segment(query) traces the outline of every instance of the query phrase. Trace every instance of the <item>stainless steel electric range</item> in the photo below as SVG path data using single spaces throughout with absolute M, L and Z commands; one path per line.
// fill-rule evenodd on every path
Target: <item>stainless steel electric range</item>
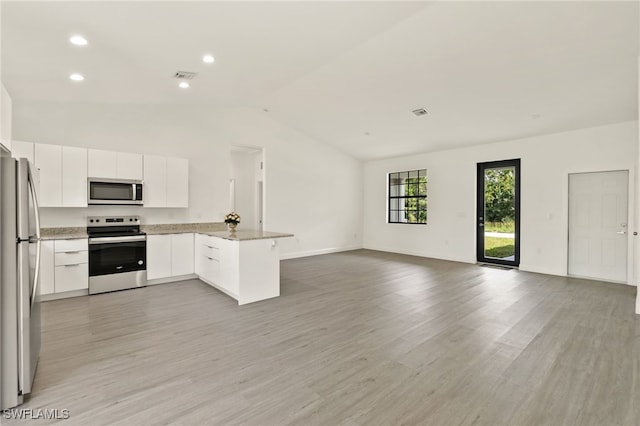
M 125 216 L 115 217 L 95 216 L 87 218 L 87 232 L 89 236 L 89 294 L 94 294 L 141 287 L 146 286 L 147 282 L 146 259 L 146 234 L 140 230 L 140 219 L 136 216 Z

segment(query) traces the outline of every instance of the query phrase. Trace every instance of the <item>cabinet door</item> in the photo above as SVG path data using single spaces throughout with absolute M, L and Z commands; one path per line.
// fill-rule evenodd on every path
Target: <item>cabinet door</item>
M 117 153 L 115 152 L 102 150 L 88 149 L 88 177 L 111 178 L 117 178 Z
M 34 161 L 34 144 L 30 142 L 12 141 L 11 154 L 13 158 L 26 158 L 33 163 Z
M 62 149 L 62 203 L 63 207 L 87 207 L 87 150 L 84 148 L 80 148 L 64 146 Z
M 35 167 L 39 169 L 40 181 L 40 197 L 39 201 L 41 207 L 62 207 L 62 146 L 42 144 L 34 144 Z
M 40 278 L 39 282 L 40 290 L 40 295 L 45 295 L 55 293 L 55 283 L 54 276 L 55 278 L 54 247 L 54 241 L 43 241 L 41 249 L 40 272 Z
M 143 191 L 144 207 L 167 207 L 167 162 L 165 157 L 149 155 L 144 155 L 144 186 Z
M 237 296 L 239 295 L 239 282 L 240 278 L 239 273 L 239 242 L 224 239 L 220 239 L 220 245 L 219 276 L 217 284 L 218 284 L 228 292 Z
M 88 263 L 77 263 L 58 266 L 55 267 L 55 292 L 58 293 L 77 290 L 88 289 Z
M 148 279 L 166 278 L 171 276 L 172 256 L 171 244 L 172 236 L 170 235 L 147 235 L 147 273 Z
M 172 276 L 180 276 L 194 273 L 194 236 L 191 232 L 184 234 L 173 234 L 171 245 L 172 249 L 171 268 L 171 272 Z
M 117 178 L 122 179 L 126 179 L 143 180 L 143 156 L 140 154 L 117 152 Z
M 188 160 L 177 158 L 167 158 L 167 207 L 175 207 L 186 208 L 188 207 L 189 193 L 189 173 Z

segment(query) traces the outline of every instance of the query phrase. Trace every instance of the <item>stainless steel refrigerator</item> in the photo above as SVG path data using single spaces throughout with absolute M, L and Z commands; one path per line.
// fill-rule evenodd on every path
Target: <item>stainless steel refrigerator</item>
M 13 159 L 0 145 L 0 343 L 0 409 L 7 409 L 20 405 L 31 390 L 40 351 L 41 339 L 41 324 L 38 288 L 40 265 L 40 227 L 36 188 L 34 181 L 35 172 L 27 159 Z

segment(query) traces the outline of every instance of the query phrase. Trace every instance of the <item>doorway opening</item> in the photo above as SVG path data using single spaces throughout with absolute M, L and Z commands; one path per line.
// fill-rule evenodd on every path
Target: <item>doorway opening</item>
M 232 146 L 231 151 L 230 210 L 238 213 L 241 217 L 241 229 L 253 229 L 262 231 L 264 226 L 264 188 L 265 172 L 264 151 L 262 147 Z
M 569 236 L 568 259 L 568 275 L 617 282 L 626 282 L 628 269 L 628 197 L 629 171 L 614 171 L 569 174 Z
M 509 160 L 481 163 L 477 164 L 477 262 L 486 263 L 518 267 L 520 262 L 520 159 Z

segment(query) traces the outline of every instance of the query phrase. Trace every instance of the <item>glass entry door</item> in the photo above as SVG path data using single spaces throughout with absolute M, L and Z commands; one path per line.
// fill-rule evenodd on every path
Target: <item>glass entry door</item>
M 505 265 L 518 267 L 520 262 L 520 240 L 519 236 L 520 226 L 520 159 L 509 160 L 483 163 L 479 163 L 477 167 L 477 262 Z

